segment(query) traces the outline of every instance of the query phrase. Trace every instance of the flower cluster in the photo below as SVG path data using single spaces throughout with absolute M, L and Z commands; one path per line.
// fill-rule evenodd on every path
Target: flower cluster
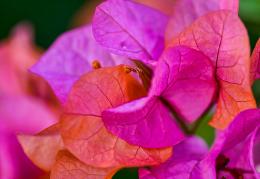
M 140 167 L 139 174 L 140 179 L 191 178 L 197 179 L 220 178 L 260 178 L 260 110 L 256 109 L 256 104 L 251 88 L 252 84 L 260 75 L 260 55 L 260 43 L 258 42 L 251 58 L 247 32 L 238 15 L 239 2 L 235 0 L 226 1 L 222 0 L 177 0 L 171 3 L 166 0 L 160 1 L 161 6 L 156 6 L 156 1 L 107 0 L 97 7 L 91 24 L 82 27 L 63 34 L 29 71 L 45 79 L 50 85 L 63 106 L 63 112 L 58 122 L 50 126 L 36 135 L 18 135 L 19 140 L 27 156 L 39 167 L 50 174 L 50 178 L 111 178 L 119 169 L 127 167 Z M 209 150 L 203 139 L 193 134 L 204 115 L 213 115 L 209 125 L 216 129 L 216 139 Z

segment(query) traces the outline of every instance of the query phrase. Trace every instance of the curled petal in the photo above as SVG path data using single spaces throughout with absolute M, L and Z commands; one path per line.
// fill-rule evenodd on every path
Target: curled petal
M 118 107 L 107 110 L 102 113 L 102 118 L 107 129 L 114 134 L 125 140 L 131 144 L 140 146 L 148 148 L 159 148 L 172 146 L 178 143 L 184 139 L 184 135 L 180 129 L 174 121 L 170 113 L 158 97 L 145 97 Z
M 154 74 L 154 78 L 152 83 L 152 87 L 150 91 L 150 95 L 156 95 L 160 96 L 169 103 L 175 111 L 187 121 L 190 122 L 197 120 L 211 103 L 215 94 L 216 90 L 216 86 L 213 66 L 209 58 L 202 53 L 196 50 L 183 46 L 178 46 L 173 48 L 169 48 L 165 50 L 159 61 Z

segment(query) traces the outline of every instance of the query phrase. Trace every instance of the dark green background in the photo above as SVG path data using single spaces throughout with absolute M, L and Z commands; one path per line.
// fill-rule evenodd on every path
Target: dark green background
M 86 0 L 88 1 L 80 0 L 0 0 L 0 39 L 7 38 L 10 31 L 16 24 L 22 21 L 27 21 L 33 24 L 35 32 L 36 42 L 39 46 L 43 48 L 47 48 L 55 39 L 58 35 L 67 30 L 72 26 L 72 21 L 75 16 L 75 14 L 84 3 L 90 3 L 95 0 Z M 240 0 L 240 16 L 244 22 L 248 30 L 252 49 L 257 40 L 260 36 L 260 0 Z M 213 130 L 207 124 L 207 119 L 205 119 L 202 124 L 198 129 L 197 134 L 202 136 L 206 139 L 209 144 L 213 141 L 214 134 Z M 132 179 L 137 178 L 137 169 L 124 169 L 116 174 L 114 177 L 115 178 L 125 179 L 130 178 Z M 258 102 L 260 102 L 260 80 L 254 84 L 254 92 Z

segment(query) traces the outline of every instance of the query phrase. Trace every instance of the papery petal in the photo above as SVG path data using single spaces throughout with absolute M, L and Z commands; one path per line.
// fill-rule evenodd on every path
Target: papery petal
M 237 15 L 229 11 L 222 10 L 206 14 L 198 19 L 194 23 L 178 36 L 171 45 L 179 44 L 188 46 L 199 50 L 209 57 L 210 57 L 216 68 L 216 75 L 220 89 L 219 97 L 217 106 L 217 110 L 210 124 L 215 127 L 222 129 L 226 127 L 239 112 L 247 109 L 256 107 L 255 101 L 251 89 L 251 85 L 249 80 L 250 70 L 250 62 L 249 53 L 250 53 L 248 36 L 244 26 Z
M 23 149 L 26 154 L 34 164 L 45 171 L 50 171 L 53 166 L 55 162 L 56 155 L 58 151 L 63 149 L 63 143 L 61 137 L 59 133 L 59 126 L 60 125 L 56 124 L 44 130 L 38 134 L 34 136 L 30 135 L 18 135 L 18 139 Z
M 206 0 L 208 1 L 200 0 L 176 0 L 173 7 L 172 14 L 166 29 L 166 40 L 169 42 L 187 27 L 193 23 L 196 19 L 203 15 L 204 15 L 209 12 L 217 10 L 230 10 L 237 14 L 239 9 L 239 1 L 237 0 Z
M 108 132 L 103 123 L 101 116 L 101 112 L 106 109 L 111 108 L 143 96 L 145 95 L 145 90 L 133 76 L 126 70 L 125 66 L 121 66 L 99 69 L 82 76 L 73 87 L 69 96 L 66 106 L 66 112 L 71 113 L 64 116 L 61 121 L 61 134 L 67 149 L 78 158 L 87 164 L 99 167 L 128 166 L 141 166 L 153 164 L 157 164 L 167 159 L 171 153 L 171 148 L 161 149 L 144 149 L 138 146 L 131 145 Z
M 49 82 L 54 91 L 61 101 L 64 103 L 71 88 L 75 81 L 78 80 L 81 75 L 91 70 L 92 69 L 91 65 L 94 60 L 98 60 L 101 64 L 102 67 L 107 66 L 112 66 L 116 64 L 127 63 L 126 59 L 119 58 L 111 56 L 109 53 L 96 43 L 92 35 L 92 31 L 91 26 L 84 26 L 86 27 L 79 28 L 66 33 L 59 37 L 49 49 L 42 57 L 38 63 L 34 65 L 31 69 L 32 72 L 39 75 Z
M 70 152 L 82 161 L 87 164 L 98 167 L 115 167 L 119 166 L 126 167 L 153 165 L 159 164 L 166 160 L 171 154 L 172 148 L 152 149 L 148 149 L 142 148 L 138 146 L 131 145 L 114 135 L 108 132 L 103 123 L 100 117 L 87 116 L 71 115 L 67 115 L 62 117 L 61 125 L 62 123 L 61 132 L 62 136 L 66 147 Z
M 123 65 L 120 65 L 115 67 L 103 68 L 96 70 L 90 72 L 82 76 L 74 85 L 71 91 L 66 104 L 65 105 L 65 112 L 70 113 L 86 115 L 101 116 L 101 114 L 105 109 L 115 107 L 128 101 L 145 96 L 146 92 L 144 88 L 130 73 L 126 71 L 128 67 Z
M 97 168 L 87 165 L 80 161 L 67 151 L 63 150 L 64 151 L 60 151 L 57 155 L 55 164 L 52 169 L 50 178 L 53 179 L 61 178 L 64 179 L 72 179 L 70 178 L 84 179 L 88 178 L 89 179 L 111 179 L 114 173 L 116 172 L 117 168 Z
M 211 63 L 210 59 L 200 52 L 184 46 L 179 46 L 174 48 L 169 48 L 165 50 L 158 63 L 154 74 L 154 78 L 152 83 L 152 87 L 150 91 L 150 95 L 159 95 L 170 104 L 175 111 L 186 120 L 189 122 L 192 122 L 198 119 L 212 101 L 215 94 L 216 88 L 213 65 Z
M 159 56 L 164 48 L 164 31 L 167 21 L 167 17 L 154 9 L 148 7 L 128 0 L 108 0 L 97 7 L 94 18 L 93 23 L 93 32 L 94 36 L 99 44 L 100 44 L 112 52 L 116 54 L 126 56 L 132 59 L 136 59 L 141 60 L 144 62 L 150 62 L 154 60 L 157 60 Z
M 37 99 L 32 97 L 26 96 L 1 96 L 0 99 L 0 119 L 3 126 L 14 133 L 20 132 L 18 133 L 34 134 L 53 124 L 57 121 L 56 117 L 54 114 L 44 103 Z M 14 111 L 15 108 L 15 113 Z
M 190 178 L 190 174 L 193 169 L 193 168 L 198 162 L 198 161 L 202 159 L 207 152 L 208 148 L 205 142 L 201 139 L 197 137 L 190 137 L 185 140 L 179 144 L 175 146 L 174 145 L 173 153 L 172 157 L 164 163 L 158 166 L 152 167 L 150 170 L 144 169 L 139 170 L 139 175 L 140 179 L 158 179 L 173 178 L 188 179 Z
M 139 99 L 118 107 L 107 110 L 102 113 L 102 118 L 107 129 L 114 134 L 125 140 L 131 144 L 140 146 L 148 148 L 159 148 L 172 146 L 178 143 L 185 138 L 183 133 L 177 124 L 175 124 L 174 120 L 171 114 L 158 97 L 147 97 Z
M 255 79 L 256 79 L 260 78 L 260 39 L 259 39 L 256 44 L 251 57 L 251 82 L 253 83 Z

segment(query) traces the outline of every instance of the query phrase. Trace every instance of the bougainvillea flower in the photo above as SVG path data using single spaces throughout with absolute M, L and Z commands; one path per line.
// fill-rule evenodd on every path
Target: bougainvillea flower
M 147 162 L 151 164 L 160 163 L 163 154 L 167 154 L 168 149 L 158 150 L 151 149 L 147 150 L 139 147 L 130 145 L 123 140 L 109 133 L 102 122 L 101 113 L 108 108 L 112 108 L 145 95 L 145 90 L 131 75 L 125 68 L 125 66 L 119 66 L 117 67 L 105 68 L 93 71 L 81 77 L 81 78 L 73 87 L 68 99 L 66 106 L 66 112 L 70 113 L 71 115 L 64 116 L 61 122 L 61 132 L 65 145 L 69 150 L 73 154 L 86 163 L 98 165 L 105 167 L 118 164 L 132 166 L 139 165 L 143 165 Z
M 170 41 L 169 46 L 182 45 L 188 46 L 196 49 L 202 52 L 212 60 L 216 70 L 216 77 L 219 89 L 217 111 L 211 123 L 211 125 L 217 128 L 222 129 L 226 127 L 238 112 L 246 109 L 255 107 L 255 101 L 252 94 L 250 83 L 247 77 L 249 75 L 250 63 L 249 53 L 250 53 L 248 36 L 245 28 L 237 15 L 238 1 L 231 1 L 227 3 L 216 1 L 211 1 L 199 14 L 192 17 L 190 21 L 191 25 L 185 29 L 181 28 L 182 32 L 172 40 Z M 119 8 L 114 8 L 117 1 L 106 1 L 97 8 L 93 23 L 93 33 L 98 43 L 107 48 L 112 52 L 123 55 L 149 63 L 144 56 L 134 57 L 129 55 L 133 50 L 121 44 L 130 44 L 140 42 L 132 39 L 139 39 L 139 33 L 131 33 L 131 28 L 123 28 L 126 23 L 134 21 L 134 17 L 125 15 L 119 16 L 115 14 L 128 14 L 129 7 L 126 11 L 123 7 L 132 5 L 141 6 L 130 1 L 121 2 L 126 5 Z M 217 12 L 205 13 L 211 10 L 211 5 L 213 9 L 229 9 L 233 11 L 221 10 Z M 137 51 L 144 53 L 148 51 L 146 47 L 142 46 L 143 48 Z M 129 38 L 118 38 L 118 34 L 123 34 Z M 143 12 L 141 11 L 135 11 L 133 14 Z M 137 30 L 136 26 L 132 26 L 136 32 Z M 185 1 L 179 1 L 180 4 L 187 2 Z M 137 32 L 142 33 L 142 29 Z M 232 43 L 234 42 L 243 42 L 241 43 Z M 133 44 L 129 47 L 135 47 Z M 196 22 L 192 22 L 197 18 Z M 171 29 L 171 24 L 168 28 Z M 200 17 L 198 16 L 206 14 Z
M 167 161 L 159 166 L 153 167 L 149 170 L 145 169 L 140 169 L 139 174 L 140 178 L 145 179 L 152 179 L 156 178 L 161 179 L 169 177 L 170 178 L 197 179 L 220 178 L 260 178 L 260 171 L 256 169 L 258 168 L 260 163 L 259 159 L 260 129 L 260 110 L 252 109 L 240 113 L 232 122 L 226 130 L 218 135 L 217 139 L 209 152 L 207 153 L 205 145 L 202 141 L 195 138 L 190 138 L 174 147 L 173 156 Z
M 259 39 L 256 44 L 251 57 L 251 82 L 253 83 L 254 80 L 260 78 L 260 62 L 259 64 L 260 60 L 260 39 Z
M 60 100 L 64 103 L 71 88 L 75 81 L 79 79 L 80 76 L 92 69 L 92 63 L 97 60 L 99 61 L 102 67 L 108 66 L 112 66 L 116 64 L 127 64 L 129 63 L 126 59 L 114 56 L 108 53 L 101 47 L 97 44 L 92 36 L 91 26 L 84 26 L 86 27 L 79 28 L 66 33 L 59 37 L 49 49 L 42 57 L 39 62 L 34 65 L 31 69 L 32 72 L 39 75 L 49 82 L 49 83 Z
M 93 32 L 94 36 L 98 43 L 105 47 L 115 54 L 122 55 L 126 56 L 132 59 L 137 59 L 142 61 L 151 63 L 159 58 L 164 48 L 164 32 L 166 25 L 167 21 L 167 17 L 163 14 L 156 10 L 144 5 L 130 1 L 120 0 L 108 0 L 97 7 L 96 10 L 93 21 Z
M 33 65 L 40 56 L 40 54 L 33 45 L 32 40 L 32 31 L 29 25 L 19 24 L 13 31 L 9 39 L 0 43 L 0 92 L 5 94 L 11 95 L 24 94 L 28 92 L 28 80 L 29 76 L 27 70 L 31 65 Z M 8 85 L 6 84 L 8 76 Z
M 179 46 L 181 47 L 168 48 L 163 54 L 156 67 L 152 84 L 148 97 L 139 99 L 116 108 L 109 109 L 103 112 L 103 120 L 108 130 L 132 144 L 150 148 L 172 146 L 183 140 L 183 135 L 174 122 L 171 112 L 172 110 L 187 121 L 192 122 L 200 117 L 200 116 L 210 104 L 215 94 L 215 83 L 213 66 L 208 58 L 200 52 L 184 46 Z
M 41 168 L 47 171 L 51 171 L 51 176 L 56 177 L 62 176 L 68 178 L 71 176 L 85 177 L 94 173 L 99 175 L 101 179 L 105 175 L 108 177 L 115 173 L 120 168 L 125 167 L 154 165 L 159 164 L 168 159 L 172 153 L 172 148 L 148 149 L 128 144 L 127 142 L 108 132 L 103 123 L 101 116 L 102 111 L 140 97 L 144 96 L 146 92 L 139 82 L 132 76 L 130 68 L 123 65 L 120 66 L 97 69 L 82 76 L 73 86 L 65 106 L 65 113 L 58 124 L 35 136 L 28 136 L 24 135 L 19 137 L 21 143 L 25 152 L 34 163 Z
M 222 0 L 206 0 L 208 1 L 200 0 L 175 0 L 175 2 L 172 11 L 171 17 L 167 26 L 166 31 L 166 40 L 169 41 L 173 39 L 175 37 L 187 27 L 193 23 L 196 19 L 203 15 L 204 15 L 209 12 L 217 10 L 230 10 L 237 14 L 238 14 L 239 5 L 239 1 L 237 0 L 228 0 L 230 1 Z
M 246 29 L 237 15 L 229 11 L 222 10 L 220 11 L 212 12 L 205 15 L 196 20 L 192 25 L 187 28 L 177 37 L 171 42 L 170 46 L 181 45 L 185 45 L 199 50 L 209 57 L 212 61 L 216 70 L 216 78 L 218 82 L 219 92 L 218 102 L 216 112 L 210 124 L 215 127 L 221 129 L 225 128 L 239 112 L 247 109 L 256 107 L 254 98 L 251 89 L 251 84 L 249 79 L 250 71 L 250 52 L 248 36 Z
M 189 178 L 191 172 L 194 166 L 207 154 L 208 150 L 207 144 L 201 139 L 197 137 L 189 137 L 179 144 L 174 146 L 173 150 L 173 154 L 171 158 L 169 159 L 164 163 L 158 166 L 151 167 L 151 169 L 147 169 L 141 168 L 139 170 L 139 178 L 142 179 L 152 179 L 179 178 L 184 179 Z
M 15 134 L 18 133 L 24 133 L 33 134 L 52 124 L 56 121 L 56 117 L 44 103 L 38 99 L 36 99 L 27 96 L 25 97 L 14 96 L 10 97 L 5 96 L 0 98 L 0 119 L 1 123 L 0 138 L 0 178 L 28 178 L 28 176 L 32 176 L 36 178 L 43 174 L 40 170 L 33 166 L 31 162 L 27 159 L 22 150 L 22 149 L 17 141 Z
M 37 59 L 40 55 L 39 51 L 32 42 L 32 33 L 29 25 L 21 24 L 15 28 L 10 38 L 0 43 L 0 124 L 1 139 L 0 152 L 0 178 L 28 178 L 29 175 L 35 178 L 39 177 L 42 173 L 27 160 L 14 134 L 21 133 L 33 134 L 56 122 L 56 118 L 51 105 L 56 101 L 52 101 L 51 94 L 52 94 L 46 83 L 33 76 L 28 73 L 28 69 Z
M 260 127 L 259 123 L 260 119 L 260 110 L 256 109 L 252 109 L 240 113 L 223 133 L 220 134 L 208 155 L 194 167 L 194 171 L 192 173 L 192 177 L 203 178 L 223 178 L 221 177 L 230 178 L 260 178 L 259 169 L 257 172 L 257 167 L 259 167 L 259 155 Z

